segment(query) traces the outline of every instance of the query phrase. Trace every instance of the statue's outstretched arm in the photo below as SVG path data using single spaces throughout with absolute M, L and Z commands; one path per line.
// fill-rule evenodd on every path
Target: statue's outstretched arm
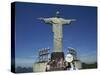
M 62 22 L 64 24 L 69 24 L 74 21 L 76 21 L 76 19 L 63 19 Z
M 38 19 L 45 22 L 46 23 L 51 23 L 51 18 L 41 18 L 43 17 L 39 18 Z

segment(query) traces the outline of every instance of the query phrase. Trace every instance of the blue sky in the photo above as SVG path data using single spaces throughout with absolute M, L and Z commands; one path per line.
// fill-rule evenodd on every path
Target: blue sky
M 71 23 L 70 25 L 64 25 L 63 28 L 63 40 L 62 47 L 63 45 L 63 50 L 66 54 L 68 46 L 69 47 L 72 47 L 76 49 L 78 56 L 78 58 L 82 61 L 87 63 L 91 63 L 96 61 L 97 51 L 97 11 L 96 7 L 79 6 L 63 5 L 40 4 L 28 3 L 18 3 L 20 2 L 16 3 L 16 7 L 15 9 L 16 13 L 15 18 L 16 19 L 15 22 L 16 27 L 15 31 L 16 39 L 15 55 L 16 59 L 15 58 L 17 66 L 23 66 L 27 67 L 32 65 L 32 63 L 36 60 L 38 52 L 38 49 L 44 48 L 48 48 L 48 46 L 51 50 L 52 52 L 53 48 L 53 39 L 52 28 L 50 25 L 46 24 L 45 24 L 37 19 L 37 18 L 42 17 L 51 17 L 55 16 L 56 11 L 60 11 L 60 17 L 68 19 L 76 19 L 76 21 Z

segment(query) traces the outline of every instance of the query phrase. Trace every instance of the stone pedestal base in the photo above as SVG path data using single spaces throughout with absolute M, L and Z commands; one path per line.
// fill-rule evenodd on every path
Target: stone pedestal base
M 64 61 L 64 52 L 52 52 L 51 55 L 51 61 L 54 60 L 56 61 L 61 59 L 61 57 Z
M 57 71 L 64 70 L 64 52 L 52 52 L 51 55 L 51 59 L 49 65 L 50 63 L 50 70 L 48 71 Z

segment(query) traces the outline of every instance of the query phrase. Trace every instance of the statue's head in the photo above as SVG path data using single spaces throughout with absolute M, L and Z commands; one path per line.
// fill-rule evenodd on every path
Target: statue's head
M 56 16 L 58 19 L 60 12 L 59 11 L 56 11 Z

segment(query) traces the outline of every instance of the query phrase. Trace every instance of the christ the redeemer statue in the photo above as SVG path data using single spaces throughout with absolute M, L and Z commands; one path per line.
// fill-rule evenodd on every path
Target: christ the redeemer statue
M 56 15 L 55 17 L 47 18 L 39 18 L 37 19 L 41 20 L 45 22 L 43 23 L 50 24 L 52 25 L 53 39 L 53 52 L 62 52 L 62 40 L 63 36 L 62 33 L 62 29 L 63 25 L 66 25 L 64 24 L 68 25 L 73 21 L 75 21 L 75 19 L 68 19 L 60 18 L 59 15 L 59 10 L 58 12 L 57 10 Z

